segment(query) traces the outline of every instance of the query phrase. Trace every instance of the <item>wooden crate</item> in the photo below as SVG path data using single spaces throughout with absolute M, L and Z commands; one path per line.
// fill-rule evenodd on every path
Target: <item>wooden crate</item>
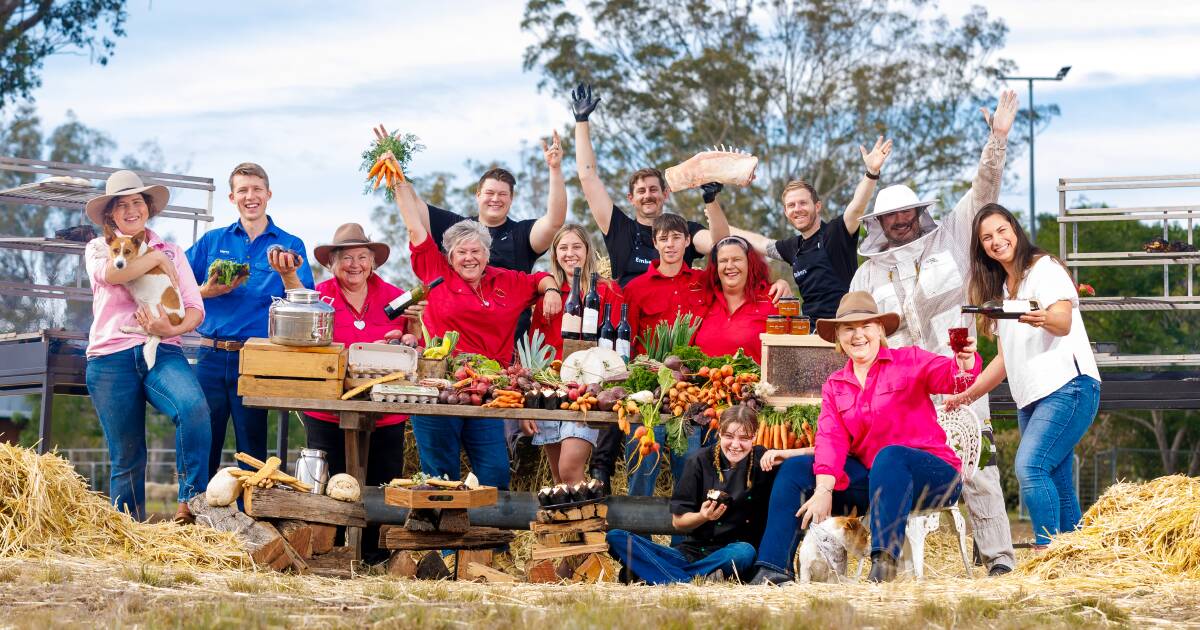
M 340 398 L 343 392 L 343 379 L 300 379 L 267 377 L 263 376 L 241 375 L 238 380 L 238 395 L 244 397 L 302 398 L 309 399 L 335 400 Z
M 416 490 L 408 488 L 384 487 L 385 504 L 408 508 L 452 508 L 467 509 L 497 504 L 498 496 L 497 488 L 484 486 L 474 490 Z
M 760 337 L 762 344 L 762 380 L 776 387 L 776 393 L 766 398 L 766 404 L 774 406 L 787 406 L 801 404 L 821 404 L 821 390 L 829 375 L 845 366 L 847 358 L 833 350 L 834 345 L 814 334 L 806 335 L 777 335 L 762 333 Z
M 250 338 L 245 343 L 239 354 L 239 374 L 245 375 L 301 379 L 344 379 L 346 374 L 346 355 L 344 345 L 340 343 L 334 343 L 327 346 L 305 347 L 295 347 L 276 344 L 262 338 Z

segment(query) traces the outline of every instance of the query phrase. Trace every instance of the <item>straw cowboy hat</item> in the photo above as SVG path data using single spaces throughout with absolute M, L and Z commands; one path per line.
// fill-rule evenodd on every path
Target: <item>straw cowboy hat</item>
M 148 219 L 164 211 L 169 198 L 169 192 L 167 188 L 161 185 L 145 185 L 135 172 L 128 170 L 120 170 L 111 174 L 106 181 L 105 194 L 92 198 L 86 203 L 85 212 L 89 218 L 96 224 L 103 225 L 104 221 L 103 213 L 110 200 L 116 197 L 140 193 L 149 194 L 153 202 Z
M 327 268 L 331 267 L 331 254 L 337 249 L 357 247 L 367 247 L 372 251 L 375 257 L 375 267 L 384 265 L 390 254 L 390 247 L 384 243 L 372 241 L 367 237 L 361 225 L 357 223 L 346 223 L 336 229 L 332 243 L 318 246 L 314 250 L 314 257 L 318 263 Z
M 874 218 L 887 214 L 911 209 L 928 207 L 936 203 L 936 199 L 926 200 L 921 200 L 911 188 L 901 184 L 897 184 L 885 188 L 878 193 L 872 211 L 864 216 L 863 219 Z
M 835 319 L 818 319 L 816 323 L 817 333 L 820 337 L 829 342 L 834 343 L 837 325 L 870 321 L 879 321 L 884 328 L 885 336 L 889 336 L 895 332 L 901 320 L 898 314 L 889 312 L 885 313 L 880 313 L 876 302 L 870 293 L 863 291 L 854 291 L 842 296 Z

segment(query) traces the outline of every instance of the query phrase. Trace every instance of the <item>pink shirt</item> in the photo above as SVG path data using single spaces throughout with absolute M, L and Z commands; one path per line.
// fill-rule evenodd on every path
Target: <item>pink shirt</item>
M 869 370 L 864 387 L 860 387 L 850 360 L 843 369 L 832 374 L 823 386 L 823 398 L 815 446 L 814 474 L 833 475 L 836 479 L 835 490 L 845 489 L 850 484 L 843 467 L 847 456 L 854 456 L 870 469 L 877 454 L 885 447 L 895 445 L 911 447 L 935 455 L 961 472 L 961 461 L 946 443 L 946 435 L 938 423 L 930 395 L 961 392 L 975 380 L 981 370 L 982 362 L 978 354 L 968 377 L 956 381 L 958 366 L 953 358 L 935 354 L 916 347 L 904 347 L 896 349 L 880 348 L 876 361 Z
M 333 325 L 333 341 L 345 344 L 348 348 L 350 344 L 383 340 L 386 333 L 393 330 L 403 330 L 408 322 L 404 316 L 390 321 L 384 312 L 384 306 L 401 294 L 402 290 L 385 281 L 373 272 L 367 280 L 367 295 L 361 312 L 357 311 L 347 302 L 336 279 L 332 278 L 315 285 L 315 290 L 323 297 L 331 297 L 334 310 Z M 398 424 L 406 420 L 408 416 L 401 414 L 380 415 L 375 424 L 380 427 Z M 315 411 L 305 411 L 307 415 L 319 420 L 337 423 L 338 419 L 334 414 Z M 361 331 L 354 323 L 360 320 L 364 323 Z
M 85 251 L 85 266 L 93 289 L 93 320 L 89 334 L 89 344 L 86 351 L 88 357 L 102 356 L 122 351 L 144 343 L 145 335 L 126 333 L 119 330 L 123 326 L 138 326 L 135 316 L 138 306 L 131 294 L 124 286 L 111 284 L 104 280 L 104 274 L 110 260 L 107 244 L 102 236 L 89 242 Z M 175 244 L 165 242 L 153 231 L 145 229 L 149 247 L 164 252 L 174 264 L 178 278 L 180 292 L 184 308 L 204 312 L 203 302 L 192 271 L 183 250 Z M 180 345 L 179 336 L 161 340 L 165 343 Z

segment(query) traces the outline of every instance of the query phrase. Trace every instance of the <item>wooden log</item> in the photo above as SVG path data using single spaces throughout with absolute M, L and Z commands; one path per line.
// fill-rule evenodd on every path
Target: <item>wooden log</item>
M 440 551 L 433 550 L 425 554 L 417 564 L 416 575 L 417 579 L 438 580 L 451 578 L 451 574 L 442 558 Z
M 246 514 L 257 519 L 269 518 L 276 519 L 294 519 L 342 526 L 362 527 L 366 525 L 365 510 L 361 502 L 343 502 L 326 496 L 277 488 L 269 489 L 246 487 L 243 493 L 243 503 Z
M 227 506 L 208 506 L 203 493 L 194 497 L 189 502 L 189 507 L 196 518 L 196 524 L 208 526 L 217 531 L 234 533 L 242 547 L 256 564 L 267 566 L 283 553 L 284 539 L 276 529 L 269 524 L 256 521 L 237 509 L 235 505 Z
M 512 531 L 481 527 L 472 527 L 465 533 L 431 532 L 413 532 L 397 526 L 384 526 L 380 528 L 380 546 L 387 549 L 396 550 L 459 549 L 487 549 L 500 547 L 511 542 L 514 537 Z
M 574 555 L 561 558 L 557 563 L 556 568 L 556 575 L 562 580 L 571 580 L 577 567 L 582 563 L 584 556 L 578 555 Z
M 572 577 L 572 581 L 588 583 L 609 582 L 616 582 L 618 577 L 618 570 L 614 561 L 604 554 L 595 553 L 589 555 L 575 570 Z
M 480 550 L 458 550 L 455 554 L 455 561 L 457 566 L 461 569 L 467 567 L 470 563 L 475 563 L 490 567 L 493 559 L 493 551 L 490 549 L 482 549 Z
M 606 552 L 609 547 L 605 541 L 604 543 L 585 544 L 581 544 L 557 547 L 543 547 L 536 545 L 534 546 L 531 557 L 535 560 L 558 558 L 591 553 Z
M 597 544 L 606 543 L 606 532 L 583 532 L 582 536 L 583 543 L 591 545 Z
M 313 523 L 307 523 L 312 533 L 312 553 L 315 555 L 328 553 L 333 549 L 338 527 L 330 525 Z
M 557 583 L 560 579 L 557 574 L 555 564 L 552 560 L 530 560 L 526 562 L 525 569 L 527 582 L 532 583 Z
M 317 555 L 307 561 L 310 572 L 317 575 L 329 577 L 349 578 L 353 576 L 353 564 L 356 551 L 348 546 L 335 547 L 323 554 Z
M 437 532 L 439 517 L 436 510 L 430 509 L 410 509 L 403 526 L 405 530 L 420 532 Z
M 440 511 L 437 529 L 442 532 L 465 533 L 470 529 L 470 523 L 468 511 L 464 509 L 442 509 Z
M 514 577 L 503 572 L 476 562 L 470 562 L 466 567 L 466 575 L 471 578 L 481 580 L 488 583 L 514 583 L 517 581 Z
M 281 534 L 301 558 L 306 559 L 313 557 L 313 529 L 307 522 L 296 520 L 284 520 L 279 522 L 277 526 Z
M 417 562 L 413 557 L 412 552 L 406 551 L 394 551 L 387 562 L 386 567 L 388 574 L 397 577 L 405 577 L 412 578 L 416 576 L 417 570 Z

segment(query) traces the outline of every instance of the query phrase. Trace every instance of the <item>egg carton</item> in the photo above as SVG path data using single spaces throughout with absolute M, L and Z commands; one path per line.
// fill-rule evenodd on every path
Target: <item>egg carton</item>
M 437 404 L 439 392 L 437 388 L 412 385 L 401 385 L 389 383 L 375 385 L 371 388 L 370 397 L 372 401 L 377 402 L 411 403 L 426 404 Z
M 390 374 L 398 371 L 403 372 L 408 376 L 415 375 L 418 357 L 415 349 L 406 346 L 380 343 L 355 343 L 350 345 L 347 358 L 347 370 L 352 378 L 373 378 Z

